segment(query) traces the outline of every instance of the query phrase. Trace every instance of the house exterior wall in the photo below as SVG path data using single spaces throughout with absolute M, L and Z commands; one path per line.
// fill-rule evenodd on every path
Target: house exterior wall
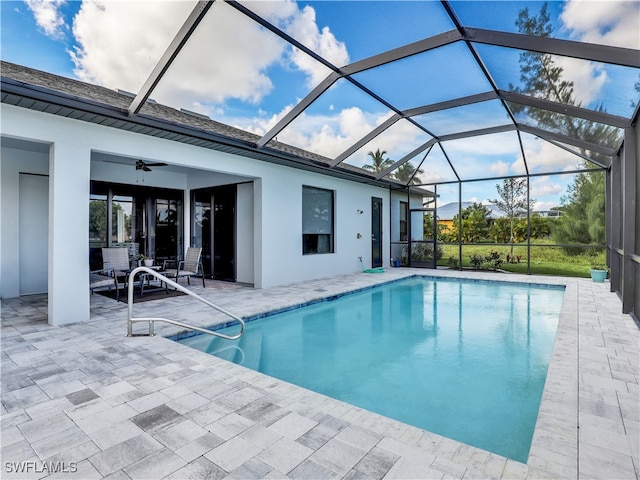
M 237 186 L 236 223 L 236 279 L 238 283 L 255 284 L 254 269 L 254 205 L 253 182 L 250 183 L 242 183 Z
M 2 135 L 38 142 L 46 142 L 52 144 L 48 170 L 50 177 L 49 293 L 50 323 L 63 323 L 88 319 L 88 225 L 89 191 L 91 179 L 135 184 L 136 177 L 130 166 L 95 161 L 103 154 L 167 163 L 197 170 L 195 177 L 157 169 L 144 177 L 144 185 L 185 189 L 185 239 L 190 239 L 188 215 L 189 193 L 205 176 L 231 175 L 233 179 L 249 182 L 239 187 L 238 210 L 243 219 L 238 225 L 238 280 L 261 288 L 360 271 L 359 256 L 367 266 L 371 263 L 371 197 L 383 198 L 383 265 L 389 266 L 389 190 L 381 188 L 202 148 L 2 104 Z M 334 191 L 334 254 L 302 255 L 302 188 L 306 185 Z M 2 250 L 2 281 L 3 295 L 14 295 L 15 291 L 4 291 L 10 280 L 4 278 L 13 268 L 10 252 Z M 15 244 L 16 234 L 10 227 L 1 231 L 2 246 Z M 2 188 L 3 227 L 7 221 L 4 215 L 5 204 L 16 192 Z M 67 308 L 51 309 L 51 305 L 63 305 L 58 299 L 67 301 Z M 26 154 L 21 151 L 13 156 L 23 162 Z M 48 162 L 42 157 L 38 160 L 44 165 Z
M 47 153 L 2 147 L 0 154 L 0 190 L 1 194 L 0 211 L 0 297 L 5 298 L 20 296 L 20 275 L 19 262 L 21 251 L 19 225 L 19 178 L 21 173 L 40 175 L 49 175 L 49 159 Z M 46 258 L 48 252 L 33 252 L 34 255 Z

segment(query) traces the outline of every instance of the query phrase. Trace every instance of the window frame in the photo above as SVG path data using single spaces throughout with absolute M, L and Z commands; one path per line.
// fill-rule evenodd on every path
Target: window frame
M 301 219 L 302 221 L 301 227 L 302 233 L 302 255 L 331 254 L 335 253 L 335 191 L 333 190 L 307 185 L 302 185 Z M 304 230 L 315 230 L 308 222 L 305 222 L 305 213 L 311 208 L 305 204 L 310 196 L 305 195 L 305 192 L 310 192 L 327 193 L 330 197 L 328 202 L 325 201 L 321 203 L 328 203 L 329 215 L 328 221 L 330 224 L 328 232 L 321 228 L 316 228 L 317 232 Z
M 400 201 L 399 204 L 399 235 L 400 241 L 408 241 L 408 224 L 409 206 L 408 202 Z

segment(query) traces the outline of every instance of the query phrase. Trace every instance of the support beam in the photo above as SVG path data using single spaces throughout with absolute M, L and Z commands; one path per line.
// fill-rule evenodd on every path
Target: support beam
M 624 254 L 622 261 L 622 313 L 633 313 L 635 301 L 635 264 L 632 258 L 635 253 L 636 227 L 636 209 L 637 187 L 636 181 L 638 154 L 637 132 L 635 128 L 629 126 L 625 131 L 624 153 L 622 157 L 622 247 Z
M 263 147 L 292 122 L 312 103 L 322 94 L 328 89 L 340 78 L 339 74 L 332 72 L 304 98 L 299 102 L 283 117 L 257 142 L 257 146 L 261 148 Z
M 354 144 L 335 158 L 330 166 L 334 167 L 342 162 L 347 158 L 374 138 L 390 127 L 403 117 L 398 114 L 394 114 L 367 134 Z
M 515 33 L 463 27 L 463 38 L 467 41 L 479 43 L 557 55 L 604 63 L 636 68 L 640 68 L 640 50 L 579 42 L 554 38 L 534 36 Z
M 453 134 L 444 135 L 438 138 L 441 142 L 454 140 L 478 136 L 500 133 L 512 131 L 517 130 L 515 125 L 508 124 L 505 125 L 480 129 L 469 131 L 461 132 Z
M 561 134 L 522 124 L 518 124 L 518 130 L 537 136 L 546 140 L 553 140 L 575 146 L 583 149 L 610 156 L 615 155 L 616 149 L 595 144 L 574 138 Z M 609 165 L 599 165 L 607 169 Z M 592 162 L 596 163 L 593 159 Z
M 462 40 L 463 38 L 457 30 L 452 30 L 410 44 L 399 47 L 365 59 L 358 61 L 346 66 L 341 69 L 344 75 L 351 75 L 373 68 L 418 54 Z
M 536 108 L 586 120 L 612 126 L 619 128 L 625 128 L 631 125 L 630 119 L 610 114 L 604 112 L 587 109 L 573 105 L 563 104 L 545 99 L 502 90 L 498 90 L 498 94 L 501 99 L 521 105 Z
M 91 149 L 81 138 L 65 137 L 62 133 L 51 148 L 49 162 L 49 244 L 48 263 L 48 321 L 50 325 L 58 325 L 88 321 L 90 317 L 89 286 L 89 245 L 87 241 L 87 234 L 89 227 L 89 212 Z
M 401 159 L 397 161 L 376 175 L 376 179 L 380 179 L 410 160 L 423 151 L 435 144 L 437 140 L 432 138 L 427 142 L 421 145 L 405 156 Z
M 602 168 L 608 168 L 608 165 L 603 165 L 602 162 L 599 162 L 586 155 L 571 149 L 559 142 L 546 138 L 538 137 L 542 140 L 546 141 L 551 144 L 566 151 L 579 157 Z
M 492 91 L 482 93 L 436 103 L 406 110 L 402 112 L 403 116 L 408 117 L 420 115 L 443 110 L 449 109 L 481 102 L 499 99 L 498 95 Z
M 614 216 L 620 211 L 619 206 L 616 209 L 613 204 L 614 180 L 614 172 L 618 172 L 620 163 L 618 155 L 613 160 L 611 169 L 607 170 L 605 174 L 605 242 L 607 246 L 606 253 L 606 262 L 610 269 L 610 290 L 615 293 L 618 289 L 616 279 L 619 278 L 617 260 L 615 265 L 613 261 L 616 256 L 614 252 L 614 240 L 613 236 L 614 230 Z M 615 225 L 619 225 L 620 218 L 617 218 Z

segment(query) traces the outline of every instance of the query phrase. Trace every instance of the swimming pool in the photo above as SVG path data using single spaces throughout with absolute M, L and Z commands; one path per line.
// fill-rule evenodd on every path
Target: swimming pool
M 248 322 L 243 338 L 232 342 L 201 335 L 180 339 L 181 343 L 298 385 L 438 434 L 523 462 L 527 460 L 564 293 L 563 287 L 422 277 L 406 279 Z

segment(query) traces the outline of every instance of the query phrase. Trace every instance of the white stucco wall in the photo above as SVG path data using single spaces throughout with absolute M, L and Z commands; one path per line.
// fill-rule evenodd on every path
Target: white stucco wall
M 256 287 L 265 287 L 360 271 L 359 256 L 363 257 L 365 267 L 371 264 L 371 196 L 383 198 L 383 262 L 388 267 L 389 257 L 389 190 L 206 149 L 42 113 L 2 104 L 2 134 L 37 141 L 50 142 L 53 146 L 51 171 L 55 176 L 56 191 L 52 192 L 52 226 L 50 253 L 62 252 L 66 255 L 65 262 L 73 262 L 73 268 L 63 266 L 61 260 L 54 255 L 50 259 L 58 268 L 53 280 L 59 285 L 50 285 L 50 294 L 63 288 L 64 278 L 88 271 L 88 193 L 90 178 L 123 183 L 136 183 L 136 178 L 130 167 L 89 161 L 97 152 L 172 164 L 195 169 L 201 178 L 209 172 L 213 177 L 222 173 L 253 181 L 252 203 L 253 219 L 253 259 L 246 257 L 248 262 L 253 262 L 253 282 Z M 303 184 L 335 191 L 335 254 L 302 255 L 302 188 Z M 185 189 L 193 189 L 196 184 L 185 175 L 163 172 L 160 167 L 144 177 L 145 185 Z M 242 186 L 240 203 L 244 212 L 249 212 L 251 200 Z M 88 292 L 88 279 L 81 275 L 84 280 L 73 282 L 73 289 Z M 248 225 L 242 225 L 244 238 L 238 250 L 249 248 Z M 238 265 L 242 282 L 250 278 L 248 264 Z M 12 232 L 2 230 L 2 241 L 11 240 Z M 70 244 L 75 248 L 64 248 L 61 240 L 72 238 Z
M 236 218 L 236 278 L 237 282 L 254 285 L 255 280 L 254 273 L 254 205 L 253 182 L 238 184 L 237 189 Z
M 49 175 L 49 159 L 46 153 L 3 147 L 0 153 L 0 263 L 0 297 L 5 298 L 20 296 L 20 278 L 19 261 L 20 255 L 19 220 L 19 177 L 21 173 L 44 175 Z M 33 252 L 34 255 L 46 258 L 46 252 Z

